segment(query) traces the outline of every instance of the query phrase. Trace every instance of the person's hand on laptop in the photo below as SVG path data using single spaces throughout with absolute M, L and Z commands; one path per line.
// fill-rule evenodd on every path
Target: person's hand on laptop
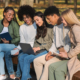
M 18 55 L 19 54 L 19 50 L 18 52 L 13 55 Z M 18 49 L 19 48 L 14 48 L 14 50 Z
M 49 60 L 54 57 L 50 55 L 52 55 L 52 52 L 48 52 L 45 59 L 46 59 L 47 62 Z
M 3 40 L 2 38 L 0 39 L 4 42 L 2 43 L 9 43 L 9 41 L 8 41 L 4 38 Z
M 35 47 L 34 49 L 33 47 L 34 53 L 36 53 L 36 51 L 40 50 L 40 47 Z

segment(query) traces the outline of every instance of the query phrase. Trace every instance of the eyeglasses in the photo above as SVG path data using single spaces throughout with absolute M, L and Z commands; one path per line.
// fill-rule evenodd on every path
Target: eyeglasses
M 29 19 L 29 16 L 25 17 L 23 17 L 23 20 Z

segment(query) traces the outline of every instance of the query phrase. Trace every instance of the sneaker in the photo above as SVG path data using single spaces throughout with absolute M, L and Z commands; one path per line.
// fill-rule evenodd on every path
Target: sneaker
M 15 78 L 15 80 L 21 80 L 19 78 Z
M 9 77 L 4 80 L 19 80 L 19 79 L 15 77 L 14 79 L 13 79 Z
M 0 80 L 2 80 L 6 79 L 6 75 L 4 76 L 0 75 Z
M 32 78 L 28 78 L 30 79 L 26 79 L 29 80 L 34 80 Z

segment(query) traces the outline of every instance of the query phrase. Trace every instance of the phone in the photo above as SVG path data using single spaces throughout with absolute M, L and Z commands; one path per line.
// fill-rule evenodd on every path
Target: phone
M 11 55 L 13 55 L 17 53 L 18 52 L 20 51 L 17 49 L 14 50 L 11 50 Z
M 50 56 L 59 56 L 59 53 L 56 53 L 52 52 L 54 53 Z

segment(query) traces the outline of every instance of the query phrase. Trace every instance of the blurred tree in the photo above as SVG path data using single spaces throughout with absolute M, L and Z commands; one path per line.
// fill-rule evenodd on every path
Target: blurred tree
M 77 0 L 74 0 L 74 12 L 76 15 L 77 9 Z
M 44 4 L 46 4 L 46 0 L 44 0 Z
M 10 4 L 12 2 L 16 3 L 16 4 L 20 2 L 20 0 L 10 0 Z
M 48 0 L 48 4 L 49 6 L 53 6 L 54 4 L 54 0 Z
M 38 4 L 39 2 L 39 0 L 35 0 L 35 3 Z
M 26 5 L 26 3 L 27 5 L 26 0 L 20 0 L 20 5 Z
M 34 0 L 34 3 L 36 3 L 36 0 Z
M 34 0 L 26 0 L 28 1 L 27 5 L 29 5 L 33 7 Z
M 3 0 L 3 3 L 5 3 L 5 0 Z
M 40 1 L 44 1 L 44 5 L 46 1 L 47 0 L 34 0 L 34 3 L 38 4 Z
M 72 3 L 72 0 L 70 0 L 70 3 Z
M 33 7 L 33 4 L 34 0 L 21 0 L 20 3 L 20 5 L 29 5 Z
M 1 3 L 2 0 L 0 0 Z
M 68 0 L 65 0 L 65 4 L 68 4 Z
M 5 0 L 5 7 L 7 7 L 9 3 L 9 0 Z

